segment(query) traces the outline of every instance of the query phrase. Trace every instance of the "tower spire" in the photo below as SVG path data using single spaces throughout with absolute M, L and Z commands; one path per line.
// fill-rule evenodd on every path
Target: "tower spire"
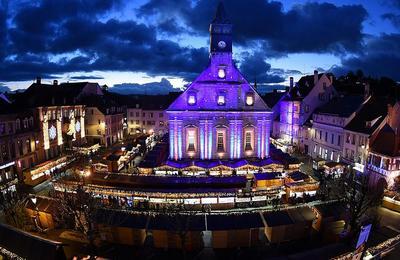
M 215 16 L 210 25 L 210 53 L 232 53 L 232 25 L 227 17 L 223 3 L 219 1 Z
M 225 24 L 230 24 L 230 22 L 228 18 L 227 17 L 225 10 L 224 5 L 222 1 L 219 1 L 219 2 L 215 16 L 212 22 L 212 23 Z

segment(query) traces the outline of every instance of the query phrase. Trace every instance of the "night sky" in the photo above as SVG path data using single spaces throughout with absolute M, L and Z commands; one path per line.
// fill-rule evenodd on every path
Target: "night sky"
M 200 73 L 208 64 L 208 26 L 214 15 L 218 0 L 40 0 L 0 0 L 0 89 L 15 89 L 28 87 L 37 76 L 41 76 L 44 82 L 50 82 L 54 79 L 61 81 L 96 81 L 101 84 L 125 86 L 132 82 L 134 88 L 141 92 L 144 83 L 160 92 L 167 92 L 173 87 L 181 87 Z M 296 80 L 304 74 L 312 73 L 314 69 L 334 72 L 337 76 L 351 70 L 362 69 L 368 76 L 388 76 L 400 82 L 400 0 L 385 0 L 363 1 L 359 0 L 307 1 L 224 0 L 228 16 L 234 25 L 234 57 L 239 68 L 251 83 L 256 77 L 258 84 L 285 85 L 289 76 L 294 76 Z

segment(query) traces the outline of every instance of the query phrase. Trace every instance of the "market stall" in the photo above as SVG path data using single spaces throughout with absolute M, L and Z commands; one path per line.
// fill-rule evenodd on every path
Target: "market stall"
M 57 171 L 61 171 L 69 164 L 75 160 L 75 158 L 73 157 L 68 156 L 64 156 L 59 158 L 48 161 L 47 161 L 32 168 L 28 169 L 27 169 L 23 172 L 24 178 L 24 183 L 28 185 L 34 186 L 42 182 L 51 177 L 52 174 Z

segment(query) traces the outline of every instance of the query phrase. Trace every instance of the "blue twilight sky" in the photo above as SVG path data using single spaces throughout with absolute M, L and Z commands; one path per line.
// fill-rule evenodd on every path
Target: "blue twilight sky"
M 136 92 L 151 92 L 151 88 L 167 92 L 174 87 L 180 87 L 194 79 L 208 63 L 208 26 L 214 15 L 218 0 L 0 0 L 0 91 L 8 88 L 12 90 L 28 87 L 37 76 L 41 76 L 44 82 L 50 82 L 54 79 L 61 81 L 94 81 L 111 86 L 134 87 Z M 293 75 L 296 79 L 317 69 L 321 71 L 331 71 L 338 75 L 359 69 L 372 76 L 389 76 L 400 82 L 400 0 L 384 0 L 364 1 L 360 0 L 310 1 L 224 0 L 229 19 L 234 23 L 234 57 L 240 69 L 251 83 L 256 79 L 259 84 L 275 86 L 287 84 L 288 77 Z

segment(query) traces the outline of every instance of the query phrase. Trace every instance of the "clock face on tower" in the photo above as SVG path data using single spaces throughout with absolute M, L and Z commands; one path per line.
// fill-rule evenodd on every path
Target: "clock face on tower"
M 224 49 L 226 47 L 226 43 L 224 41 L 220 41 L 218 42 L 218 46 L 220 49 Z

